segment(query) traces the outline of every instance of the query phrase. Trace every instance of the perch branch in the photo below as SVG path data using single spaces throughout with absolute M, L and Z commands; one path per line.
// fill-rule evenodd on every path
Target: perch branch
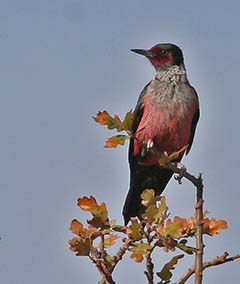
M 230 257 L 228 252 L 225 252 L 222 256 L 218 256 L 214 259 L 210 261 L 204 262 L 203 265 L 203 270 L 210 267 L 219 265 L 232 261 L 239 259 L 240 259 L 240 254 L 235 255 Z M 189 268 L 187 272 L 183 274 L 180 278 L 176 283 L 177 284 L 184 284 L 195 272 L 195 265 L 190 268 Z
M 195 257 L 195 284 L 200 284 L 202 283 L 203 273 L 203 251 L 204 247 L 203 238 L 203 221 L 202 223 L 203 215 L 203 185 L 200 181 L 197 187 L 197 204 L 195 205 L 196 215 L 196 231 L 195 235 L 196 243 L 196 249 L 197 249 Z M 199 180 L 202 181 L 202 178 L 200 173 Z
M 111 268 L 111 273 L 112 273 L 118 263 L 122 258 L 124 254 L 125 254 L 132 242 L 132 240 L 130 239 L 125 239 L 124 243 L 119 249 L 117 253 L 114 257 L 114 263 Z

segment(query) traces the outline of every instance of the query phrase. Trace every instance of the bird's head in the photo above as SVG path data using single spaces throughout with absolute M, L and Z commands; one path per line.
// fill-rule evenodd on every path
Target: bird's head
M 171 66 L 176 65 L 178 66 L 183 64 L 184 63 L 183 54 L 180 48 L 177 46 L 173 44 L 167 43 L 161 43 L 163 44 L 158 44 L 154 46 L 148 50 L 142 49 L 132 49 L 130 50 L 141 55 L 143 55 L 148 58 L 156 70 L 164 70 Z

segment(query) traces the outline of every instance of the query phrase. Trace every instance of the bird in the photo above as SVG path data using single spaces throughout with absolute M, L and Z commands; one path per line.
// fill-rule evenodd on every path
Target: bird
M 143 151 L 143 142 L 151 141 L 157 151 L 161 153 L 165 152 L 169 155 L 187 146 L 186 151 L 180 154 L 175 162 L 180 162 L 184 154 L 188 154 L 191 148 L 197 124 L 200 116 L 198 95 L 195 89 L 190 84 L 187 77 L 183 54 L 182 50 L 177 45 L 170 43 L 161 43 L 155 45 L 149 49 L 131 49 L 131 51 L 147 58 L 154 67 L 156 72 L 153 78 L 144 88 L 140 94 L 134 112 L 134 116 L 131 131 L 133 134 L 130 140 L 128 157 L 130 170 L 130 186 L 122 212 L 125 224 L 126 226 L 132 217 L 137 217 L 141 219 L 141 216 L 144 211 L 144 207 L 141 203 L 141 193 L 146 189 L 153 189 L 156 195 L 161 195 L 173 174 L 171 170 L 160 166 L 158 161 L 151 152 Z

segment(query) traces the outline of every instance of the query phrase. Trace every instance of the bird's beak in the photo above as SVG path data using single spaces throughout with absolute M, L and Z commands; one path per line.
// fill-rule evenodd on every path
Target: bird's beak
M 131 51 L 144 56 L 149 58 L 150 56 L 150 58 L 154 56 L 155 55 L 151 52 L 153 51 L 142 49 L 131 49 Z

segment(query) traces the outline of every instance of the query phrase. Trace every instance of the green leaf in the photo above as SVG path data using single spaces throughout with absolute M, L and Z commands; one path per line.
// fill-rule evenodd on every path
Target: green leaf
M 130 231 L 129 233 L 130 237 L 134 240 L 138 240 L 142 239 L 141 224 L 142 223 L 138 223 L 137 219 L 132 219 L 131 221 L 131 225 L 129 227 Z
M 147 217 L 149 223 L 153 223 L 157 224 L 163 220 L 166 216 L 166 213 L 168 209 L 166 202 L 166 198 L 163 196 L 156 196 L 154 202 L 154 199 L 145 202 L 153 203 L 153 204 L 148 206 L 146 210 L 145 214 Z M 159 202 L 155 202 L 159 200 L 161 200 L 160 205 L 159 207 Z M 146 196 L 145 197 L 146 199 Z
M 134 115 L 132 111 L 128 112 L 127 112 L 123 121 L 121 125 L 121 127 L 119 131 L 125 130 L 126 131 L 131 131 L 132 127 L 133 119 L 134 119 Z
M 178 238 L 182 236 L 181 227 L 179 224 L 175 223 L 171 223 L 167 225 L 165 229 L 165 235 L 168 236 L 169 236 L 173 238 Z
M 161 271 L 156 273 L 159 278 L 161 278 L 162 281 L 169 281 L 171 278 L 173 274 L 172 273 L 170 270 L 173 270 L 179 259 L 183 258 L 185 256 L 182 254 L 180 255 L 174 256 L 169 262 L 164 265 Z
M 143 255 L 145 255 L 149 254 L 152 248 L 152 246 L 148 244 L 144 243 L 140 243 L 136 244 L 136 243 L 129 249 L 132 253 L 131 258 L 132 258 L 137 262 L 141 262 L 143 259 Z
M 197 249 L 189 246 L 186 246 L 184 243 L 180 242 L 176 245 L 176 246 L 183 251 L 188 254 L 193 254 L 196 250 Z
M 108 218 L 108 211 L 105 203 L 104 202 L 99 205 L 93 208 L 93 210 L 91 212 L 93 215 L 102 219 L 102 222 L 106 222 Z
M 160 196 L 160 200 L 161 202 L 159 209 L 163 212 L 167 211 L 168 209 L 168 207 L 166 201 L 166 197 L 164 196 Z
M 127 233 L 126 232 L 126 226 L 120 225 L 113 225 L 112 224 L 111 229 L 117 232 Z
M 140 196 L 142 200 L 142 204 L 146 207 L 148 207 L 152 205 L 155 205 L 157 200 L 157 198 L 155 196 L 155 191 L 152 189 L 145 189 L 141 194 Z
M 107 266 L 107 267 L 109 270 L 110 271 L 111 271 L 114 264 L 115 263 L 114 259 L 111 255 L 107 254 L 106 254 L 105 258 L 105 262 Z
M 158 209 L 156 205 L 151 205 L 148 207 L 147 208 L 144 214 L 142 215 L 145 216 L 146 216 L 149 223 L 158 223 L 158 221 L 160 217 L 158 213 L 159 210 Z

